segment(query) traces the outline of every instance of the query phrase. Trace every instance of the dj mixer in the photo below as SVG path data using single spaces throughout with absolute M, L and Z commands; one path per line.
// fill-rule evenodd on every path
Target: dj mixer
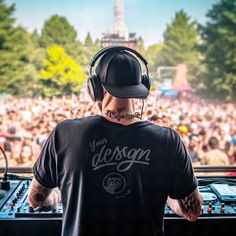
M 165 210 L 165 235 L 192 235 L 236 235 L 236 181 L 221 180 L 219 181 L 215 180 L 204 182 L 199 181 L 199 189 L 203 198 L 202 214 L 196 222 L 190 222 L 178 216 L 166 205 Z M 49 236 L 60 235 L 63 210 L 62 204 L 58 204 L 56 208 L 48 212 L 39 212 L 32 209 L 27 201 L 27 196 L 31 180 L 30 178 L 28 179 L 10 180 L 10 188 L 7 190 L 0 190 L 0 235 L 19 236 L 25 235 L 29 236 L 38 235 L 51 235 Z

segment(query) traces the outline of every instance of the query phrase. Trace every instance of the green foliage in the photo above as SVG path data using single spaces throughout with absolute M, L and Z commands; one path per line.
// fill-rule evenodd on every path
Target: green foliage
M 100 48 L 100 44 L 97 39 L 94 43 L 89 33 L 84 47 L 80 41 L 76 40 L 76 32 L 65 17 L 53 16 L 45 22 L 41 36 L 35 31 L 31 34 L 22 28 L 13 26 L 15 20 L 12 16 L 14 9 L 14 5 L 7 6 L 0 0 L 0 89 L 0 93 L 4 92 L 20 96 L 36 96 L 42 94 L 46 96 L 61 95 L 65 95 L 79 92 L 82 85 L 86 77 L 79 64 L 83 65 L 86 70 L 92 57 Z M 60 44 L 62 48 L 55 46 Z M 47 46 L 49 48 L 47 53 Z
M 93 57 L 101 48 L 100 42 L 97 38 L 94 43 L 91 37 L 90 33 L 88 33 L 84 41 L 83 49 L 82 53 L 83 57 L 83 62 L 80 63 L 88 74 L 89 70 L 90 66 L 89 67 L 90 62 Z
M 85 47 L 91 47 L 93 45 L 93 41 L 91 36 L 89 32 L 88 31 L 86 38 L 85 37 L 85 42 L 84 43 Z
M 164 45 L 158 44 L 152 44 L 154 45 L 150 45 L 146 50 L 144 54 L 145 57 L 148 62 L 150 74 L 153 79 L 156 75 L 158 65 L 161 63 L 161 54 L 163 46 Z
M 140 35 L 137 39 L 137 50 L 140 54 L 144 54 L 145 52 L 144 40 L 143 39 Z
M 56 45 L 60 46 L 64 48 L 66 53 L 70 55 L 76 62 L 82 65 L 86 59 L 86 57 L 83 53 L 83 47 L 82 43 L 78 40 L 76 39 L 77 35 L 77 33 L 74 28 L 68 21 L 65 17 L 56 15 L 53 15 L 55 16 L 51 16 L 47 21 L 46 20 L 43 27 L 41 36 L 39 38 L 40 45 L 45 48 Z
M 199 68 L 199 64 L 201 56 L 197 47 L 199 43 L 199 36 L 197 26 L 195 22 L 191 21 L 189 16 L 182 10 L 177 12 L 174 19 L 170 26 L 169 24 L 164 34 L 164 44 L 162 52 L 162 64 L 166 66 L 175 66 L 179 64 L 186 64 L 188 68 L 189 72 L 189 77 L 192 79 L 196 78 L 196 68 Z
M 64 48 L 66 52 L 67 53 L 78 63 L 82 65 L 83 65 L 85 58 L 85 56 L 83 52 L 84 48 L 82 44 L 79 40 L 78 40 L 73 43 L 71 43 L 65 46 Z
M 71 57 L 67 55 L 62 47 L 57 46 L 53 46 L 47 49 L 47 57 L 44 63 L 44 67 L 40 74 L 40 79 L 42 83 L 42 87 L 41 87 L 43 95 L 48 97 L 62 95 L 68 95 L 74 93 L 79 93 L 80 90 L 86 79 L 86 76 L 82 69 L 80 65 L 75 62 Z
M 12 16 L 14 9 L 14 5 L 8 6 L 4 5 L 3 1 L 0 0 L 0 57 L 0 93 L 6 92 L 15 95 L 23 95 L 27 94 L 32 95 L 33 84 L 34 66 L 30 64 L 30 57 L 31 53 L 30 48 L 30 43 L 31 41 L 30 34 L 26 32 L 27 31 L 20 27 L 14 27 L 13 24 L 15 20 Z
M 13 13 L 15 9 L 15 5 L 7 6 L 3 3 L 3 0 L 0 0 L 0 50 L 5 49 L 5 45 L 6 39 L 8 36 L 9 31 L 12 29 L 12 26 L 15 21 L 15 20 L 12 16 Z
M 212 97 L 219 97 L 228 100 L 236 100 L 236 0 L 221 0 L 219 3 L 214 5 L 207 15 L 208 19 L 206 26 L 201 26 L 203 42 L 202 50 L 205 54 L 204 62 L 206 66 L 206 70 L 202 77 L 203 79 L 202 81 L 204 85 L 205 92 Z
M 52 15 L 49 19 L 45 21 L 42 31 L 42 34 L 40 40 L 41 44 L 45 47 L 49 47 L 53 45 L 58 45 L 64 47 L 67 45 L 75 42 L 77 34 L 75 30 L 65 17 L 56 15 Z

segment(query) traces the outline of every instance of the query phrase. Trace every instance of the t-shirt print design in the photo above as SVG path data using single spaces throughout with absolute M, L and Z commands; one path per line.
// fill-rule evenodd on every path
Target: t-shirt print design
M 92 160 L 92 165 L 93 171 L 109 166 L 116 166 L 117 173 L 118 172 L 125 172 L 129 170 L 134 164 L 149 165 L 151 150 L 149 149 L 144 150 L 141 148 L 135 148 L 127 146 L 115 146 L 115 148 L 110 147 L 109 148 L 107 139 L 103 139 L 102 138 L 103 142 L 94 140 L 90 142 L 91 152 L 93 153 Z M 97 143 L 101 143 L 101 145 L 96 145 Z
M 91 164 L 92 168 L 92 171 L 108 168 L 112 166 L 116 168 L 112 170 L 109 174 L 104 175 L 102 183 L 103 189 L 108 193 L 113 195 L 117 195 L 122 194 L 125 192 L 127 184 L 127 180 L 122 173 L 129 171 L 133 165 L 149 165 L 151 150 L 149 149 L 143 150 L 142 148 L 132 147 L 121 145 L 111 147 L 107 138 L 100 138 L 102 139 L 94 140 L 90 141 L 90 150 L 92 154 Z M 129 189 L 126 193 L 126 195 L 130 193 Z

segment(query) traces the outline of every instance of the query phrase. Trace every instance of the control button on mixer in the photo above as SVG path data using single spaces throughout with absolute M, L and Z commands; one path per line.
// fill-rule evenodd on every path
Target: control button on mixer
M 223 213 L 225 212 L 225 204 L 223 202 L 221 205 L 221 211 L 220 209 L 221 213 Z
M 212 204 L 209 204 L 207 211 L 209 213 L 213 212 L 212 211 Z

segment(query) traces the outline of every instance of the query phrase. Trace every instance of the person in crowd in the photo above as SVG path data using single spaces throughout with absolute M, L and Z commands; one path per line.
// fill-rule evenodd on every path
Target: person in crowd
M 188 150 L 192 160 L 193 164 L 196 165 L 200 164 L 199 149 L 199 140 L 198 135 L 194 134 L 190 135 L 189 139 Z
M 219 149 L 219 142 L 217 138 L 213 136 L 211 138 L 210 136 L 208 143 L 210 150 L 206 152 L 203 156 L 201 160 L 201 164 L 205 165 L 218 166 L 224 166 L 229 164 L 229 161 L 227 156 L 226 153 Z
M 235 166 L 236 167 L 236 148 L 232 155 L 233 159 L 233 161 L 232 166 Z M 227 173 L 228 176 L 236 176 L 236 169 L 235 170 Z

